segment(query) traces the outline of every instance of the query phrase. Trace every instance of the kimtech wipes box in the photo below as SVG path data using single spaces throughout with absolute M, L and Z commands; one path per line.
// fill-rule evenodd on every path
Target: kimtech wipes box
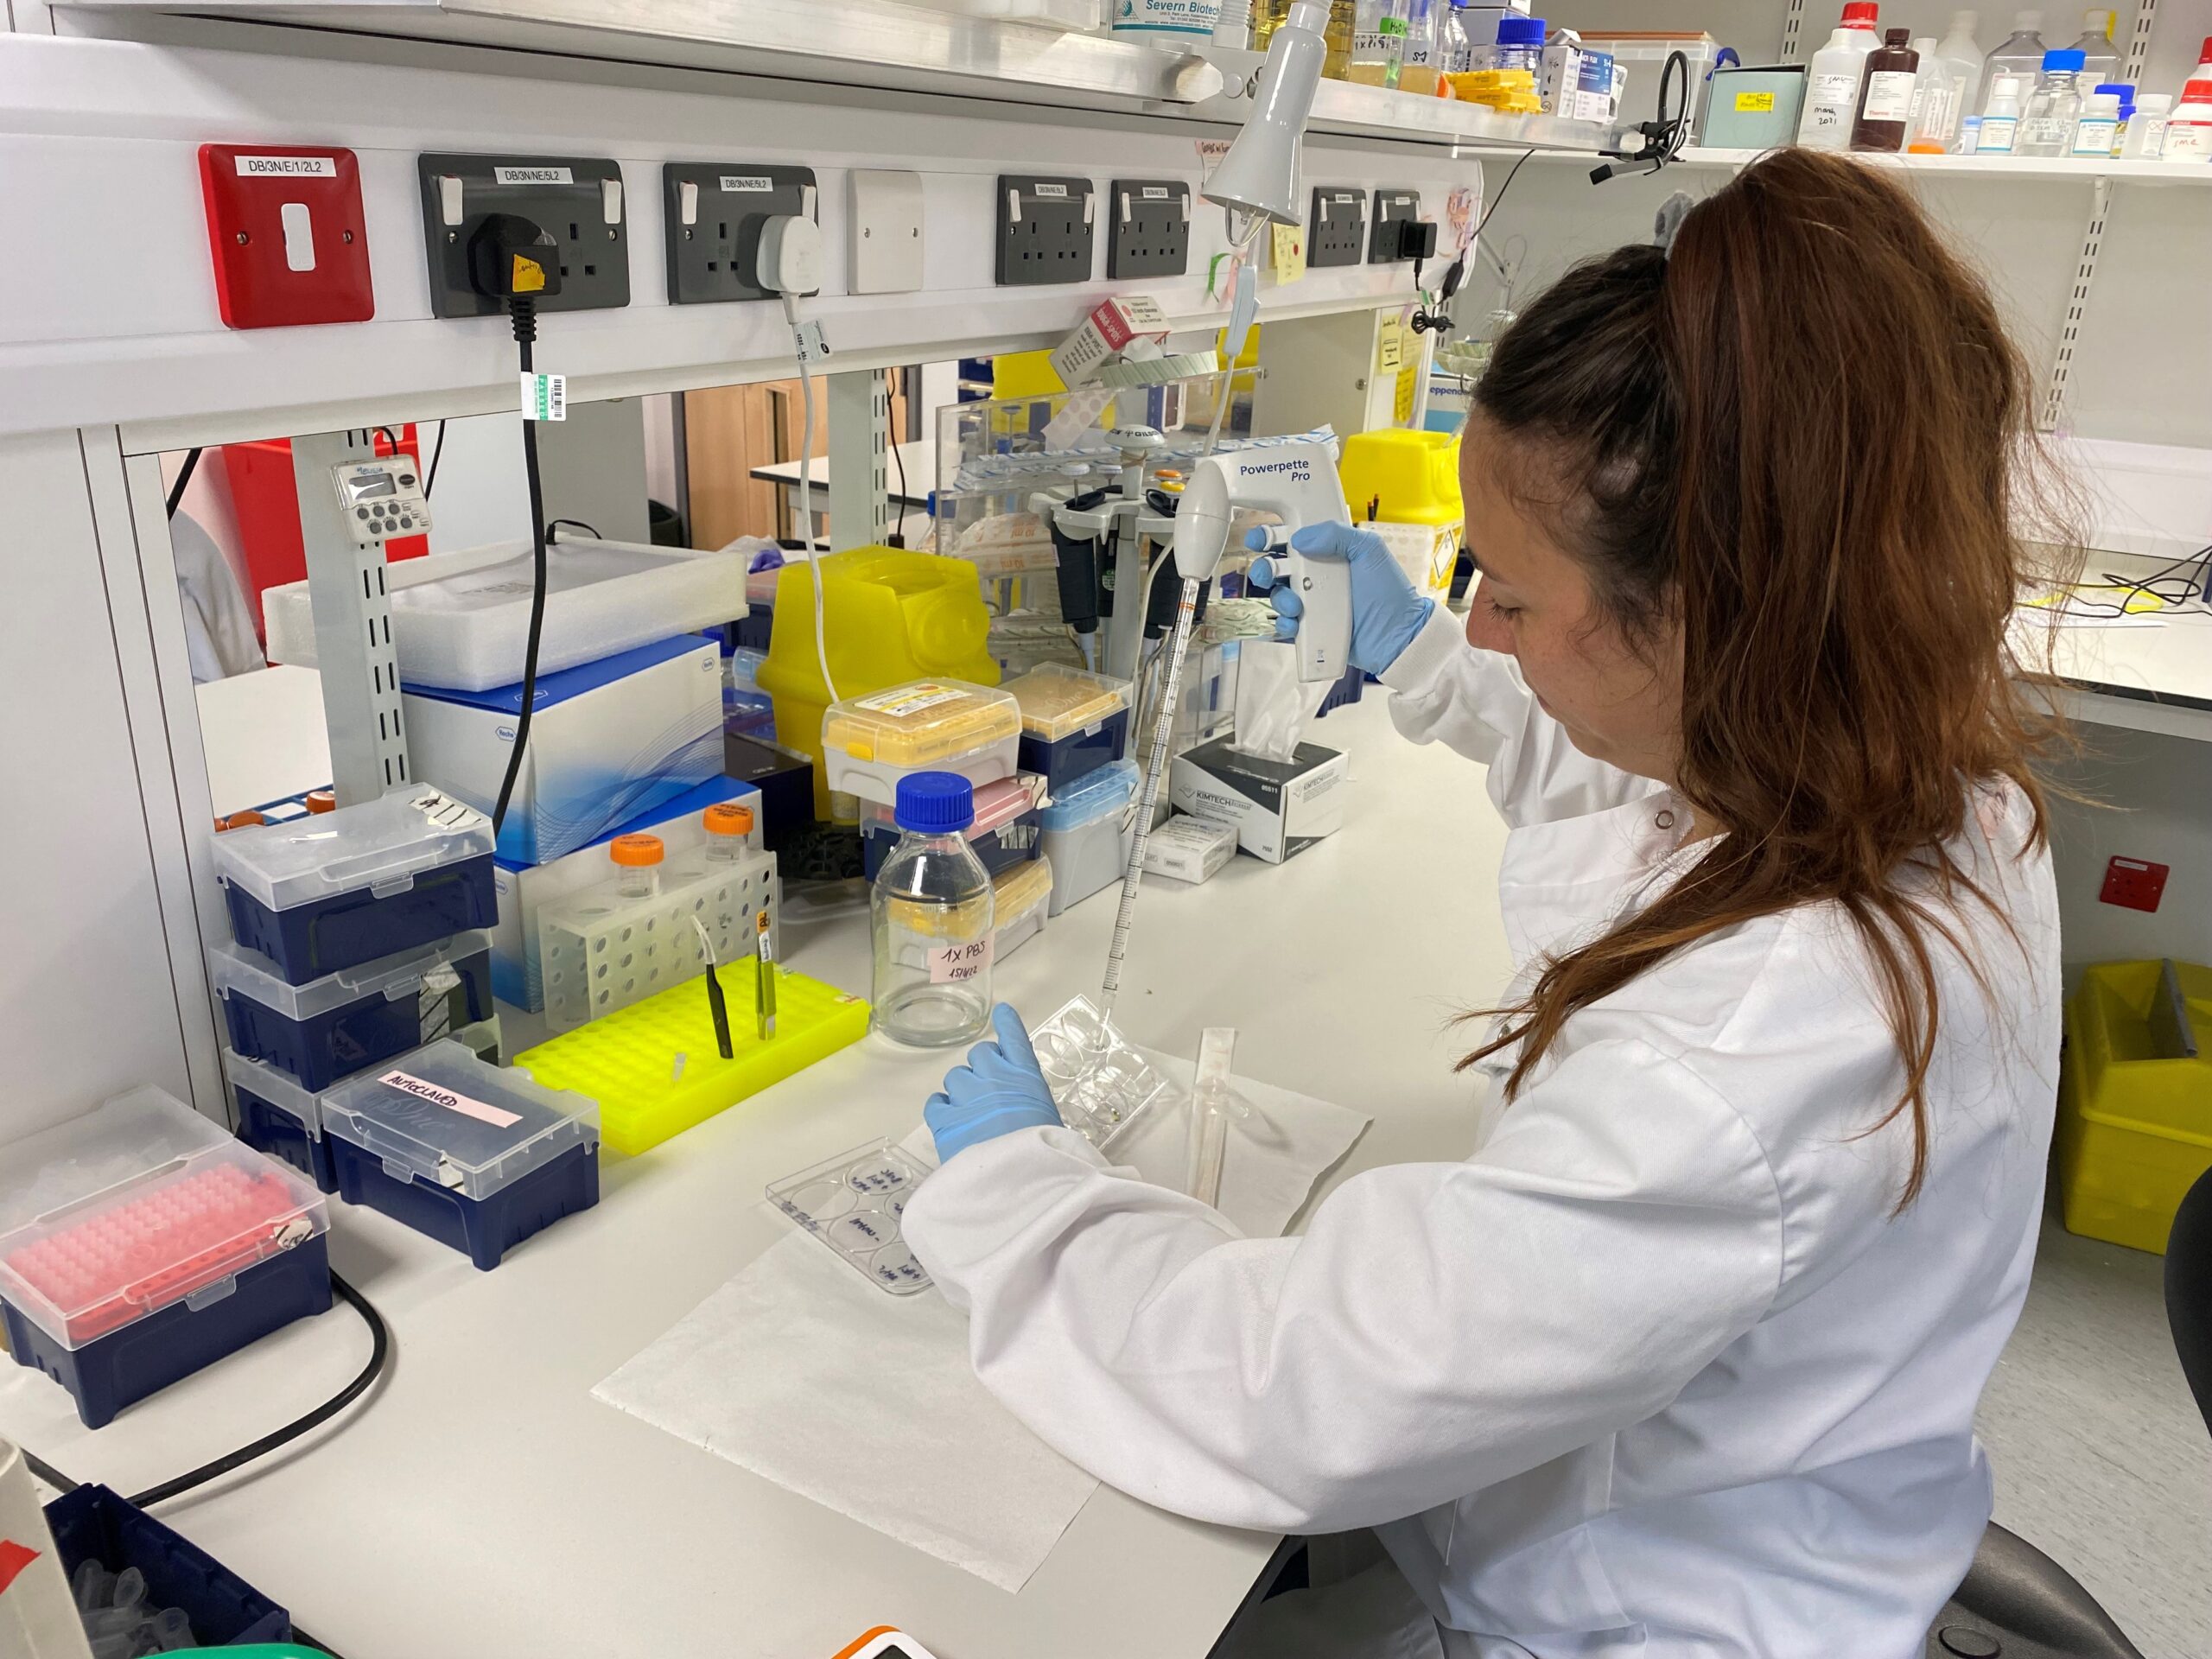
M 1300 743 L 1288 761 L 1277 761 L 1241 753 L 1219 739 L 1175 758 L 1169 781 L 1172 804 L 1177 810 L 1236 825 L 1241 849 L 1277 864 L 1341 827 L 1351 771 L 1344 755 L 1313 744 Z

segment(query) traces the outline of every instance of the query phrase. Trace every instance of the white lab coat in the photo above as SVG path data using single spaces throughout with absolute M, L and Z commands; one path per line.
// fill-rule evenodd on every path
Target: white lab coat
M 1991 1510 L 1991 1478 L 1971 1429 L 1977 1399 L 2019 1312 L 2037 1240 L 2061 1024 L 2056 900 L 2046 854 L 2019 855 L 2028 814 L 2016 791 L 1987 788 L 1954 849 L 2003 911 L 1959 918 L 1994 995 L 1986 999 L 1963 963 L 1941 959 L 1941 1045 L 1929 1085 L 1933 1135 L 1927 1185 L 1914 1206 L 1894 1216 L 1910 1150 L 1907 1127 L 1865 1133 L 1897 1096 L 1902 1069 L 1852 931 L 1827 908 L 1804 908 L 1715 934 L 1573 1018 L 1535 1079 L 1465 1161 L 1377 1167 L 1350 1179 L 1317 1206 L 1303 1237 L 1246 1239 L 1212 1210 L 1115 1169 L 1069 1129 L 1032 1129 L 982 1144 L 950 1160 L 914 1198 L 906 1235 L 948 1298 L 970 1313 L 972 1359 L 984 1383 L 1049 1443 L 1108 1482 L 1171 1511 L 1243 1528 L 1303 1532 L 1375 1527 L 1453 1659 L 1908 1659 L 1967 1565 Z M 1520 963 L 1591 933 L 1686 868 L 1688 812 L 1663 788 L 1582 757 L 1503 658 L 1471 651 L 1440 612 L 1388 676 L 1400 730 L 1488 762 L 1491 794 L 1512 826 L 1501 876 L 1503 913 Z M 1344 1652 L 1408 1652 L 1403 1633 Z

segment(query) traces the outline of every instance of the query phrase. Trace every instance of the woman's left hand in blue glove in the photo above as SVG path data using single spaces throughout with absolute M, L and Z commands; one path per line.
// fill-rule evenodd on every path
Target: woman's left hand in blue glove
M 931 1096 L 925 1107 L 925 1119 L 932 1133 L 941 1164 L 971 1145 L 1030 1127 L 1063 1124 L 1019 1014 L 1002 1002 L 993 1009 L 992 1023 L 996 1040 L 980 1043 L 969 1052 L 965 1064 L 947 1073 L 943 1090 Z

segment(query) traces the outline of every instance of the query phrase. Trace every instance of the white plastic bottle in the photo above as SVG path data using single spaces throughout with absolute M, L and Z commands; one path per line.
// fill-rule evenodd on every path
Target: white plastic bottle
M 1853 0 L 1844 8 L 1843 18 L 1827 45 L 1814 55 L 1796 142 L 1806 148 L 1836 150 L 1848 149 L 1866 60 L 1880 42 L 1875 29 L 1878 7 L 1864 0 Z
M 2024 90 L 2020 77 L 2006 73 L 1995 76 L 1984 115 L 1980 116 L 1974 153 L 1980 155 L 2011 155 L 2015 149 Z
M 2119 154 L 2120 158 L 2132 160 L 2156 160 L 2161 157 L 2172 100 L 2167 94 L 2140 93 L 2125 129 Z
M 1953 149 L 1961 154 L 1972 147 L 1962 143 L 1965 118 L 1980 111 L 1983 57 L 1975 40 L 1979 13 L 1969 9 L 1953 12 L 1948 31 L 1936 49 L 1937 60 L 1948 67 L 1956 88 L 1955 123 L 1951 138 Z
M 2012 75 L 2021 79 L 2024 88 L 2031 86 L 2040 72 L 2045 46 L 2040 33 L 2044 16 L 2040 10 L 2024 10 L 2016 14 L 2013 34 L 1990 54 L 1984 64 L 1982 114 L 1987 115 L 1987 101 L 1999 75 Z
M 1948 130 L 1951 122 L 1952 78 L 1936 56 L 1937 40 L 1930 35 L 1913 39 L 1910 44 L 1918 59 L 1906 129 L 1904 149 L 1910 153 L 1948 153 Z M 1943 130 L 1941 137 L 1923 131 L 1931 119 Z
M 2077 83 L 2083 54 L 2072 48 L 2056 48 L 2045 53 L 2040 74 L 2025 105 L 2013 152 L 2024 157 L 2050 158 L 2068 156 L 2072 148 L 2074 130 L 2081 112 L 2082 100 Z
M 2084 53 L 2084 63 L 2081 76 L 2081 86 L 2085 89 L 2117 78 L 2120 60 L 2112 39 L 2117 13 L 2108 9 L 2092 9 L 2084 13 L 2084 28 L 2081 37 L 2071 43 L 2073 48 Z
M 2082 101 L 2081 112 L 2075 124 L 2069 155 L 2074 159 L 2109 160 L 2118 139 L 2120 114 L 2120 99 L 2115 93 L 2093 92 Z
M 2212 161 L 2212 78 L 2192 78 L 2184 86 L 2181 99 L 2170 115 L 2164 137 L 2161 155 L 2165 161 L 2202 162 Z

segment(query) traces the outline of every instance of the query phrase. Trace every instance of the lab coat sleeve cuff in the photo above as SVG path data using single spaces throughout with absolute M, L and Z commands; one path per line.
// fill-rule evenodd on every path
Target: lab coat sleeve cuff
M 1459 657 L 1472 649 L 1465 639 L 1460 620 L 1440 603 L 1435 606 L 1418 632 L 1394 662 L 1378 677 L 1382 683 L 1392 690 L 1417 697 L 1432 694 L 1440 677 Z

